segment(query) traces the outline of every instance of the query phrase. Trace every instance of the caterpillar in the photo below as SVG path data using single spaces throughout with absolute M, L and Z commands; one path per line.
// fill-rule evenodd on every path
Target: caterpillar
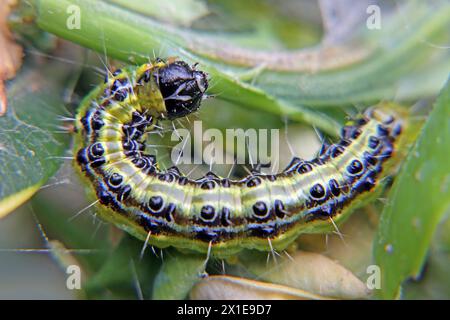
M 363 115 L 342 128 L 342 135 L 338 143 L 323 146 L 315 159 L 305 160 L 295 157 L 283 171 L 277 174 L 264 174 L 257 171 L 239 180 L 224 178 L 211 172 L 194 181 L 183 174 L 174 166 L 164 171 L 159 168 L 156 157 L 146 151 L 145 137 L 164 119 L 172 120 L 190 114 L 198 109 L 208 87 L 207 74 L 180 60 L 157 60 L 152 63 L 117 70 L 83 100 L 76 117 L 74 150 L 75 164 L 93 197 L 97 199 L 97 208 L 100 216 L 142 240 L 161 248 L 169 246 L 226 257 L 247 248 L 265 251 L 286 249 L 301 233 L 325 232 L 335 222 L 342 221 L 357 207 L 373 196 L 399 156 L 396 152 L 406 124 L 390 110 L 369 108 Z

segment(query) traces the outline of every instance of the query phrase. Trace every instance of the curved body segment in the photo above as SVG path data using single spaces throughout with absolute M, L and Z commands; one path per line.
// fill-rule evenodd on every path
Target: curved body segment
M 247 248 L 262 250 L 285 249 L 300 233 L 329 231 L 333 219 L 338 222 L 346 218 L 351 211 L 373 195 L 381 180 L 389 173 L 389 169 L 395 161 L 397 146 L 405 124 L 393 114 L 379 109 L 371 109 L 360 118 L 343 128 L 340 142 L 324 147 L 316 158 L 307 161 L 295 157 L 281 173 L 270 175 L 254 173 L 240 180 L 232 180 L 209 173 L 200 179 L 191 180 L 174 167 L 164 171 L 160 170 L 155 156 L 147 152 L 145 146 L 145 134 L 153 130 L 158 121 L 183 116 L 197 109 L 208 86 L 205 74 L 180 61 L 165 62 L 159 61 L 153 64 L 121 70 L 93 91 L 83 102 L 77 115 L 76 126 L 77 135 L 75 144 L 76 162 L 91 191 L 99 201 L 98 206 L 100 215 L 139 238 L 159 247 L 171 246 L 203 252 L 210 250 L 216 256 L 226 256 Z

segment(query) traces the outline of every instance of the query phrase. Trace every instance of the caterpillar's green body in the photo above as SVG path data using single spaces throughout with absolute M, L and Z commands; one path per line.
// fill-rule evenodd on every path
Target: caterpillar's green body
M 338 222 L 346 218 L 351 211 L 373 196 L 383 178 L 390 172 L 389 168 L 397 162 L 396 150 L 403 134 L 404 123 L 397 117 L 379 109 L 373 109 L 356 122 L 343 128 L 343 135 L 339 143 L 324 148 L 318 157 L 310 161 L 295 158 L 285 170 L 275 175 L 255 173 L 239 181 L 233 181 L 210 173 L 196 181 L 188 179 L 174 167 L 164 172 L 159 169 L 155 157 L 144 152 L 145 133 L 154 129 L 155 123 L 162 118 L 174 118 L 196 110 L 207 87 L 206 77 L 202 72 L 194 70 L 182 62 L 158 62 L 154 64 L 146 64 L 136 68 L 131 67 L 115 73 L 112 77 L 93 91 L 82 103 L 77 115 L 75 152 L 77 156 L 76 163 L 93 194 L 99 199 L 98 208 L 100 215 L 139 238 L 159 247 L 171 246 L 203 252 L 210 250 L 215 256 L 227 256 L 248 247 L 260 250 L 284 249 L 301 233 L 323 232 L 330 229 L 331 219 Z

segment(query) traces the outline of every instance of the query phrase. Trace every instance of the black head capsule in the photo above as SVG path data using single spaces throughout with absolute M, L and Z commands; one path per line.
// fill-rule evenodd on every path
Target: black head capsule
M 186 63 L 182 61 L 176 61 L 166 65 L 154 73 L 154 77 L 157 84 L 158 84 L 164 99 L 168 118 L 172 119 L 184 116 L 195 111 L 199 108 L 201 102 L 204 94 L 208 87 L 207 75 L 204 72 L 195 70 Z

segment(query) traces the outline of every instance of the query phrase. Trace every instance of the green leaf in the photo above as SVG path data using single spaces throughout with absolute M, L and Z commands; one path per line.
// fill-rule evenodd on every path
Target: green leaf
M 381 267 L 381 288 L 378 293 L 380 298 L 389 299 L 399 296 L 401 283 L 408 277 L 417 277 L 420 272 L 432 238 L 436 228 L 443 216 L 450 209 L 450 168 L 448 164 L 450 140 L 450 86 L 448 82 L 446 86 L 442 91 L 427 122 L 424 127 L 416 144 L 410 153 L 391 191 L 389 203 L 385 207 L 381 219 L 379 229 L 374 246 L 375 263 Z
M 208 11 L 204 2 L 197 0 L 173 0 L 169 1 L 149 0 L 111 0 L 111 2 L 132 10 L 138 13 L 176 24 L 183 25 L 190 25 L 197 19 L 207 14 Z
M 62 94 L 66 87 L 66 81 L 73 68 L 56 62 L 46 65 L 37 63 L 31 66 L 26 64 L 27 70 L 20 74 L 7 86 L 8 108 L 7 114 L 0 118 L 0 217 L 4 216 L 27 200 L 54 174 L 61 164 L 61 159 L 57 159 L 68 149 L 69 134 L 57 133 L 59 126 L 63 124 L 57 117 L 68 115 L 64 107 Z
M 186 255 L 174 250 L 165 250 L 164 262 L 159 272 L 156 277 L 153 292 L 153 299 L 163 300 L 172 299 L 184 299 L 194 285 L 201 277 L 205 270 L 206 265 L 205 260 L 206 257 L 201 255 Z
M 402 296 L 406 299 L 434 299 L 438 300 L 450 296 L 450 278 L 448 275 L 448 269 L 450 265 L 450 214 L 447 214 L 444 221 L 440 223 L 434 237 L 424 269 L 419 279 L 408 281 L 402 287 Z

